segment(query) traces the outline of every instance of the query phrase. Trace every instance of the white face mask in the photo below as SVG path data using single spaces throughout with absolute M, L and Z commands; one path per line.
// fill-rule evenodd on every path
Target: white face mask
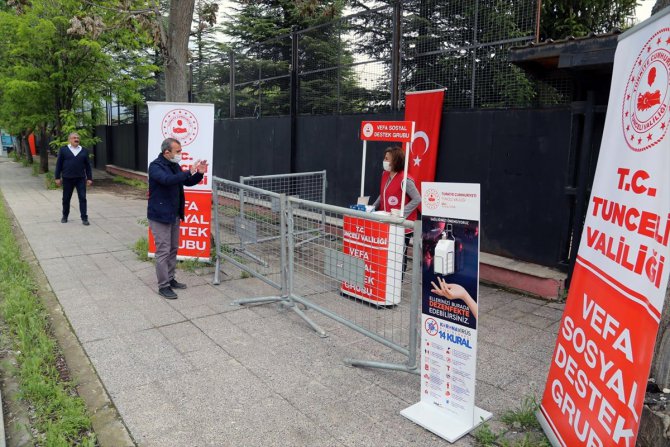
M 177 154 L 170 160 L 174 163 L 180 163 L 182 158 L 181 155 L 182 154 Z
M 391 163 L 388 161 L 383 161 L 383 169 L 386 171 L 391 171 Z

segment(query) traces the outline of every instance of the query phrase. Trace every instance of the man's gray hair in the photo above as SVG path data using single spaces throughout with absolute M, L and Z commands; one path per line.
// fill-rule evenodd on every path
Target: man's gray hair
M 68 135 L 68 139 L 72 137 L 73 136 L 81 137 L 80 136 L 77 132 L 72 132 Z
M 165 153 L 165 151 L 171 151 L 171 147 L 173 143 L 177 143 L 177 144 L 181 145 L 179 141 L 173 138 L 166 138 L 161 144 L 161 153 Z

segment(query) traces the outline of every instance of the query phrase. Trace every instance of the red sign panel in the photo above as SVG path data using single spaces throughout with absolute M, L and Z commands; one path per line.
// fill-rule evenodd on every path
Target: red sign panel
M 402 241 L 404 234 L 402 230 L 383 223 L 345 216 L 344 221 L 344 227 L 343 250 L 345 254 L 365 260 L 365 274 L 364 287 L 343 282 L 341 288 L 343 293 L 368 301 L 384 305 L 398 303 L 400 295 L 400 282 L 401 278 L 400 263 L 403 248 Z
M 211 207 L 212 193 L 208 192 L 186 191 L 185 193 L 185 219 L 180 225 L 179 249 L 177 254 L 179 258 L 194 258 L 202 260 L 210 260 L 211 236 Z M 149 229 L 149 253 L 155 253 L 155 246 L 153 236 Z
M 649 366 L 654 350 L 643 347 L 653 347 L 656 332 L 657 320 L 649 313 L 639 311 L 639 304 L 634 300 L 636 294 L 585 259 L 579 258 L 575 266 L 568 300 L 558 337 L 541 409 L 563 446 L 634 446 L 640 421 L 640 411 L 644 398 Z
M 361 139 L 369 141 L 409 142 L 412 140 L 412 121 L 364 121 L 361 124 Z

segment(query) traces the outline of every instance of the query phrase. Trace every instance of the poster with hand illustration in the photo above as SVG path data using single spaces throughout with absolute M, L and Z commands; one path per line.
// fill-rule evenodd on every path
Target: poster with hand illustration
M 422 182 L 422 282 L 421 361 L 419 365 L 421 378 L 421 401 L 402 411 L 402 415 L 451 442 L 455 441 L 489 418 L 492 414 L 475 406 L 476 363 L 478 314 L 480 227 L 480 184 Z

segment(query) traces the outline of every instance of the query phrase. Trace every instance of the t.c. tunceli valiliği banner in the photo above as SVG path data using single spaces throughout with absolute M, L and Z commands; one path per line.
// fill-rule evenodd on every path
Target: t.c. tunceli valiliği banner
M 668 280 L 670 225 L 670 111 L 670 7 L 624 34 L 618 41 L 604 132 L 592 192 L 565 310 L 560 327 L 539 415 L 544 428 L 554 446 L 622 446 L 633 447 L 636 442 L 647 381 Z

